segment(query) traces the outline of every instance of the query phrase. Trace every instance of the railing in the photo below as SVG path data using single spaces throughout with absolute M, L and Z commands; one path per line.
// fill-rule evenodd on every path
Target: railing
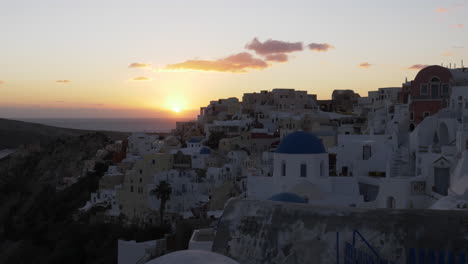
M 452 264 L 458 263 L 459 264 L 465 264 L 466 256 L 463 252 L 456 254 L 452 252 L 447 251 L 436 251 L 432 249 L 426 249 L 420 248 L 418 256 L 416 254 L 417 249 L 413 248 L 409 248 L 408 263 L 411 264 L 423 264 L 427 263 Z
M 389 261 L 382 257 L 377 251 L 365 238 L 359 231 L 355 230 L 353 232 L 353 239 L 352 244 L 348 242 L 345 242 L 344 255 L 344 264 L 373 263 L 387 263 L 391 264 L 395 262 Z M 454 252 L 446 250 L 438 250 L 422 248 L 407 248 L 407 255 L 406 263 L 413 264 L 437 263 L 442 264 L 466 264 L 466 252 Z M 339 237 L 340 233 L 336 232 L 336 264 L 340 263 Z M 356 247 L 356 243 L 358 238 L 366 245 L 368 251 L 364 251 Z

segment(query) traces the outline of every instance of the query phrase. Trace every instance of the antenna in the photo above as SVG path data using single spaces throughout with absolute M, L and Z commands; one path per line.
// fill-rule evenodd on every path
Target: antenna
M 451 69 L 451 63 L 449 63 L 449 69 Z
M 461 63 L 461 68 L 464 68 L 464 63 L 462 58 Z

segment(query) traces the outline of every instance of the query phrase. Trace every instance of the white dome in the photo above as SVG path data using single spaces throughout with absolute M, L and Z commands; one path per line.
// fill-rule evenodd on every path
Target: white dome
M 212 252 L 208 251 L 194 250 L 184 250 L 180 251 L 176 251 L 152 260 L 145 264 L 184 264 L 188 263 L 193 264 L 239 264 L 239 263 L 225 256 Z

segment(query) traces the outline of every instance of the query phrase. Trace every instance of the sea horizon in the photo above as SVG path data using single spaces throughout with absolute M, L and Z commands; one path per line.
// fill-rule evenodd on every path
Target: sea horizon
M 128 132 L 169 132 L 176 127 L 176 122 L 194 120 L 189 118 L 182 119 L 166 118 L 140 118 L 136 117 L 128 118 L 82 118 L 73 117 L 69 118 L 9 118 L 9 119 L 58 127 L 63 128 L 78 129 L 82 130 L 105 131 Z

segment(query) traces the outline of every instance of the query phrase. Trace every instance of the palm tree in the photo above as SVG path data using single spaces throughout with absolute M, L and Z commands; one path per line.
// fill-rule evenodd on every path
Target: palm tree
M 160 200 L 160 217 L 161 223 L 163 223 L 164 215 L 164 214 L 166 203 L 170 198 L 170 196 L 172 192 L 172 188 L 170 184 L 168 182 L 164 181 L 160 181 L 158 185 L 151 193 L 157 196 L 155 197 Z

